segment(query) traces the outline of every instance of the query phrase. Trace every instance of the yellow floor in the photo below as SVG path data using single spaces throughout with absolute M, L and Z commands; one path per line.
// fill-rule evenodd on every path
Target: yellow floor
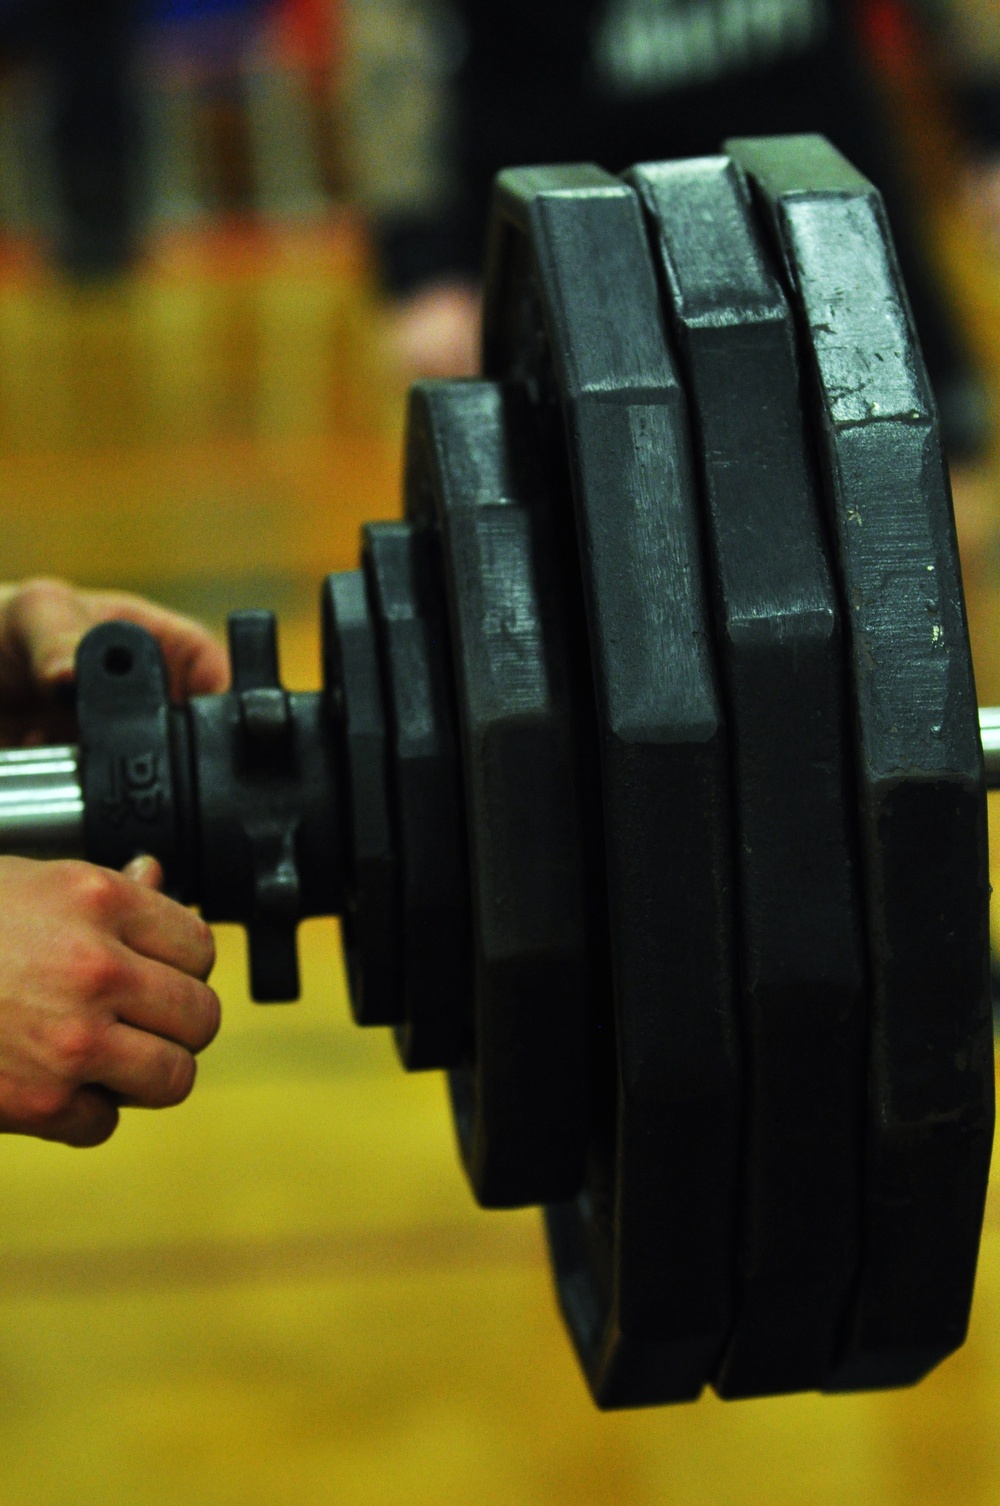
M 221 932 L 217 981 L 227 1016 L 189 1104 L 164 1116 L 130 1112 L 110 1145 L 86 1154 L 15 1138 L 0 1139 L 0 1506 L 556 1506 L 561 1503 L 808 1506 L 984 1506 L 1000 1499 L 1000 1194 L 990 1205 L 971 1339 L 963 1351 L 914 1392 L 856 1398 L 804 1398 L 601 1417 L 589 1404 L 555 1312 L 536 1216 L 477 1212 L 459 1175 L 440 1077 L 405 1078 L 383 1033 L 363 1034 L 348 1022 L 335 924 L 310 922 L 303 935 L 304 1002 L 263 1010 L 248 1004 L 240 933 Z M 125 289 L 84 296 L 58 288 L 31 260 L 9 254 L 0 279 L 0 516 L 6 572 L 61 571 L 93 581 L 137 584 L 218 619 L 229 605 L 278 604 L 284 613 L 283 661 L 292 684 L 318 683 L 314 596 L 321 573 L 352 561 L 358 520 L 395 507 L 401 391 L 383 363 L 356 234 L 348 224 L 271 239 L 237 234 L 169 242 Z M 1000 576 L 987 502 L 995 477 L 966 477 L 963 513 L 983 693 L 1000 696 L 1000 658 L 985 638 Z M 1000 268 L 972 282 L 1000 342 Z

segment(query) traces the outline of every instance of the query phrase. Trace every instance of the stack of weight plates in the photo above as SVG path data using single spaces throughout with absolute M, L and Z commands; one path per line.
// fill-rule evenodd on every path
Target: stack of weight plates
M 367 529 L 362 572 L 328 588 L 327 610 L 349 649 L 362 617 L 379 669 L 382 705 L 358 710 L 386 767 L 380 882 L 392 868 L 399 914 L 390 946 L 358 900 L 347 939 L 375 936 L 351 975 L 373 977 L 374 1016 L 392 1021 L 407 1065 L 447 1067 L 463 1161 L 484 1206 L 543 1204 L 561 1307 L 596 1401 L 606 1407 L 693 1399 L 709 1383 L 724 1397 L 911 1384 L 961 1343 L 967 1326 L 992 1137 L 993 1065 L 988 978 L 985 788 L 954 530 L 937 419 L 878 193 L 819 137 L 730 142 L 721 157 L 637 167 L 620 180 L 592 167 L 511 170 L 497 181 L 486 280 L 483 381 L 418 386 L 411 398 L 405 522 Z

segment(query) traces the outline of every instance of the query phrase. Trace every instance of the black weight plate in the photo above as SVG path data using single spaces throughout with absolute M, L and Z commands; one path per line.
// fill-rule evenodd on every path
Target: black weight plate
M 396 864 L 387 791 L 386 732 L 374 634 L 362 572 L 358 570 L 329 576 L 322 587 L 321 600 L 325 688 L 331 714 L 339 726 L 344 762 L 341 774 L 348 851 L 347 900 L 341 923 L 352 1010 L 359 1025 L 397 1024 L 403 1017 L 399 948 L 399 915 Z
M 853 703 L 871 987 L 870 1068 L 862 1270 L 840 1360 L 827 1383 L 837 1389 L 912 1383 L 961 1343 L 967 1327 L 986 1186 L 993 1121 L 993 1061 L 990 1010 L 985 786 L 973 680 L 949 490 L 937 417 L 878 192 L 818 136 L 729 143 L 728 150 L 747 173 L 781 250 L 800 327 L 843 599 Z
M 714 1368 L 731 1318 L 740 1089 L 732 968 L 728 770 L 699 557 L 698 524 L 684 400 L 663 333 L 655 276 L 637 197 L 624 185 L 593 167 L 519 170 L 499 176 L 493 206 L 485 293 L 484 356 L 487 376 L 524 380 L 550 430 L 557 419 L 568 450 L 578 559 L 587 623 L 600 752 L 607 895 L 617 1043 L 617 1101 L 607 1142 L 595 1141 L 586 1189 L 573 1203 L 551 1206 L 548 1221 L 561 1304 L 595 1397 L 605 1407 L 695 1397 Z
M 381 523 L 362 529 L 362 559 L 378 641 L 388 725 L 389 784 L 399 848 L 403 1020 L 395 1034 L 403 1064 L 411 1070 L 457 1066 L 468 1056 L 471 982 L 467 883 L 457 750 L 449 696 L 447 648 L 443 603 L 427 541 L 405 523 Z
M 768 262 L 745 187 L 730 160 L 720 157 L 644 166 L 627 175 L 644 202 L 691 405 L 694 447 L 702 472 L 707 540 L 734 772 L 739 939 L 747 1093 L 737 1316 L 715 1384 L 721 1395 L 731 1397 L 820 1388 L 829 1370 L 859 1256 L 866 1008 L 858 884 L 851 849 L 843 648 L 834 583 L 824 547 L 819 502 L 807 452 L 792 315 Z
M 587 1128 L 590 969 L 586 936 L 586 889 L 565 617 L 551 517 L 530 409 L 521 391 L 481 382 L 422 385 L 411 392 L 407 452 L 406 516 L 439 539 L 448 602 L 462 752 L 472 905 L 474 972 L 474 1058 L 470 1066 L 451 1073 L 450 1088 L 462 1155 L 476 1197 L 483 1206 L 517 1206 L 572 1197 L 582 1184 Z

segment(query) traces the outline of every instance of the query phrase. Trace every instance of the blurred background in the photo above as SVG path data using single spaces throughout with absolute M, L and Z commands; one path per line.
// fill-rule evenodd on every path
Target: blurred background
M 480 246 L 487 182 L 502 164 L 590 157 L 609 165 L 713 149 L 728 132 L 824 129 L 886 190 L 947 431 L 982 703 L 1000 700 L 1000 461 L 995 434 L 1000 363 L 1000 13 L 995 0 L 461 0 L 0 0 L 0 569 L 8 579 L 42 572 L 142 590 L 222 626 L 227 610 L 252 604 L 279 610 L 286 683 L 319 684 L 316 600 L 322 574 L 355 563 L 359 523 L 397 511 L 404 393 L 414 375 L 474 370 Z M 247 1000 L 241 934 L 221 927 L 217 981 L 227 1016 L 190 1102 L 163 1117 L 131 1112 L 109 1146 L 87 1154 L 9 1137 L 0 1143 L 0 1506 L 260 1506 L 623 1503 L 983 1506 L 1000 1501 L 1000 1200 L 990 1199 L 970 1343 L 912 1393 L 699 1405 L 654 1413 L 601 1417 L 591 1408 L 555 1312 L 537 1216 L 477 1212 L 459 1175 L 441 1077 L 403 1077 L 385 1037 L 349 1025 L 335 923 L 304 926 L 302 1004 L 257 1010 Z

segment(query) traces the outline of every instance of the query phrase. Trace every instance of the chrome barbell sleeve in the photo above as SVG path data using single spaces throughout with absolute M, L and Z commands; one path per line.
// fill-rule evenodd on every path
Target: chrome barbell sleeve
M 988 788 L 1000 788 L 1000 707 L 980 707 L 979 712 L 980 731 L 985 763 L 987 784 Z
M 73 745 L 0 750 L 0 853 L 42 857 L 81 857 L 84 850 L 84 804 L 79 772 L 79 750 Z

